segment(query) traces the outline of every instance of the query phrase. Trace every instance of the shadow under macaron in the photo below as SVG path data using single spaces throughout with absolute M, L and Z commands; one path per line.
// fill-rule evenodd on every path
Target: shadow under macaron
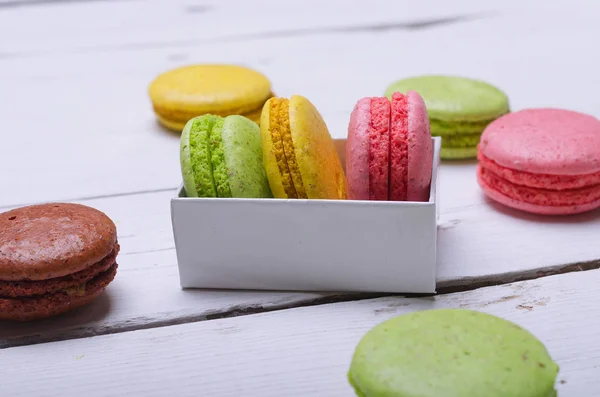
M 511 208 L 495 201 L 488 197 L 483 192 L 479 193 L 484 197 L 485 204 L 491 207 L 496 211 L 508 216 L 531 222 L 553 224 L 579 224 L 597 221 L 600 216 L 600 208 L 585 212 L 576 214 L 554 215 L 545 215 L 535 214 L 528 212 Z
M 0 321 L 0 349 L 19 346 L 36 344 L 78 338 L 96 336 L 98 328 L 106 329 L 104 320 L 111 311 L 112 304 L 111 291 L 112 285 L 90 303 L 79 308 L 48 318 L 24 322 Z

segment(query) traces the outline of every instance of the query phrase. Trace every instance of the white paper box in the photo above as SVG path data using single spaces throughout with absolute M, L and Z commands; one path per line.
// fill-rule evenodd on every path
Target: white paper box
M 338 200 L 187 198 L 182 186 L 178 196 L 170 201 L 181 288 L 242 289 L 351 292 L 434 293 L 436 284 L 437 195 L 436 190 L 441 139 L 434 136 L 433 172 L 429 202 L 394 202 Z M 336 142 L 343 163 L 345 139 Z

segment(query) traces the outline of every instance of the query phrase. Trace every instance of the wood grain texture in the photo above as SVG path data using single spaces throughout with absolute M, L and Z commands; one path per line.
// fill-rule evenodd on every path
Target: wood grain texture
M 591 315 L 600 304 L 597 286 L 600 281 L 600 270 L 569 274 L 429 298 L 387 298 L 292 309 L 270 313 L 146 330 L 99 337 L 8 349 L 2 352 L 3 361 L 12 363 L 3 367 L 0 394 L 14 396 L 109 396 L 145 395 L 149 397 L 175 393 L 180 396 L 208 395 L 221 397 L 242 395 L 270 397 L 291 396 L 349 397 L 353 394 L 345 378 L 354 348 L 360 339 L 370 328 L 387 319 L 411 311 L 446 307 L 475 309 L 500 316 L 525 327 L 542 341 L 560 367 L 557 388 L 561 397 L 595 396 L 600 392 L 600 379 L 597 375 L 600 364 L 600 351 L 596 338 L 600 330 L 600 317 Z

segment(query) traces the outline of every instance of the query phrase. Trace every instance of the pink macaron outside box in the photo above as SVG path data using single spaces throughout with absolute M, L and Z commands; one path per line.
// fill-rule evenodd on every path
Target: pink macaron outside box
M 424 132 L 419 139 L 430 144 L 426 166 L 427 184 L 422 186 L 420 200 L 390 201 L 358 198 L 345 200 L 187 198 L 182 187 L 171 203 L 172 222 L 177 252 L 181 288 L 188 288 L 339 292 L 436 293 L 436 254 L 438 207 L 437 178 L 440 161 L 441 137 L 430 137 L 428 121 Z M 348 162 L 356 162 L 357 158 L 347 158 L 347 139 L 335 139 L 335 143 L 343 166 L 348 174 Z M 408 118 L 409 131 L 413 117 L 409 107 Z M 356 139 L 356 134 L 349 135 L 349 140 Z M 394 142 L 390 127 L 390 143 Z M 358 186 L 349 186 L 350 191 Z

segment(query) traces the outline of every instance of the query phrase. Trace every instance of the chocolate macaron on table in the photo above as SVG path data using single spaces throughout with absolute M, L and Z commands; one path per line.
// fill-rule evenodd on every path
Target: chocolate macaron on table
M 46 318 L 78 308 L 89 303 L 101 293 L 115 277 L 118 267 L 116 260 L 119 250 L 115 224 L 103 213 L 97 210 L 83 205 L 62 203 L 51 203 L 18 208 L 0 214 L 0 320 L 13 320 L 22 321 Z

